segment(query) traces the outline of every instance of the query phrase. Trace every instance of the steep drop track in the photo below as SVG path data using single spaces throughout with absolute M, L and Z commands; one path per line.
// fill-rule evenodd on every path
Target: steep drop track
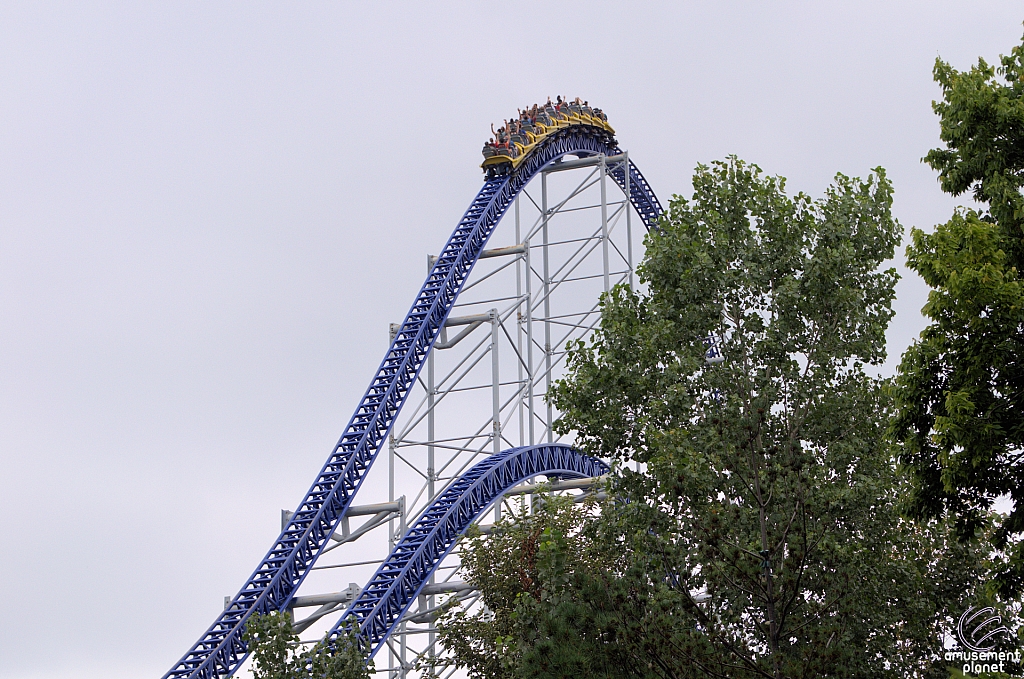
M 285 609 L 328 541 L 365 478 L 472 269 L 489 238 L 512 202 L 535 175 L 567 155 L 582 157 L 603 154 L 610 157 L 621 155 L 615 139 L 602 129 L 578 125 L 564 129 L 544 142 L 513 173 L 486 181 L 441 252 L 346 429 L 290 521 L 244 586 L 199 640 L 163 679 L 210 679 L 231 674 L 248 655 L 241 636 L 250 615 Z M 395 553 L 388 559 L 349 610 L 356 614 L 375 651 L 450 547 L 441 548 L 443 541 L 453 538 L 448 530 L 437 532 L 438 525 L 461 525 L 476 500 L 462 506 L 452 494 L 458 489 L 480 499 L 492 491 L 495 495 L 520 480 L 546 473 L 574 476 L 598 475 L 601 464 L 557 444 L 506 451 L 480 462 L 442 494 L 422 516 L 437 519 L 432 527 L 416 522 L 394 551 L 413 549 L 411 541 L 423 537 L 413 531 L 433 531 L 429 547 L 418 544 L 420 559 L 403 553 L 403 575 L 383 586 L 382 574 L 389 563 L 395 567 Z M 662 210 L 659 202 L 635 164 L 618 163 L 608 173 L 624 190 L 628 185 L 630 201 L 648 230 L 655 226 Z M 462 518 L 444 522 L 445 512 L 458 504 Z M 510 466 L 500 463 L 511 459 L 517 461 Z M 520 479 L 513 479 L 515 470 L 521 470 Z

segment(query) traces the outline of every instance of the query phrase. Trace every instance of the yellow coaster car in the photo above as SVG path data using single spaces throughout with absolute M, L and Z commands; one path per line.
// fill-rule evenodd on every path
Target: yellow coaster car
M 597 128 L 614 135 L 614 130 L 607 122 L 597 115 L 590 115 L 581 110 L 556 111 L 553 107 L 548 107 L 534 122 L 530 128 L 521 133 L 514 134 L 509 142 L 500 146 L 485 143 L 483 150 L 484 160 L 481 165 L 484 170 L 495 169 L 505 164 L 510 164 L 512 170 L 516 169 L 529 154 L 557 131 L 571 126 L 580 125 Z

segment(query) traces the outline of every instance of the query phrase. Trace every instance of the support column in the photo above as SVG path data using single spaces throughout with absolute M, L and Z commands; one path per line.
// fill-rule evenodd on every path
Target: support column
M 388 502 L 394 502 L 395 498 L 395 436 L 393 431 L 389 433 L 388 442 L 388 457 L 389 479 Z M 400 538 L 395 529 L 395 521 L 392 517 L 388 522 L 389 552 L 393 552 L 397 542 Z M 388 679 L 396 679 L 396 658 L 392 648 L 388 648 Z M 400 522 L 400 529 L 404 529 L 404 522 Z M 402 640 L 404 644 L 404 634 Z
M 408 635 L 406 632 L 407 622 L 401 622 L 399 630 L 399 644 L 400 650 L 399 659 L 400 671 L 399 675 L 401 679 L 405 679 L 408 675 L 407 646 Z
M 528 445 L 536 445 L 535 427 L 536 419 L 534 400 L 535 367 L 533 353 L 534 348 L 532 283 L 533 273 L 531 259 L 531 245 L 528 238 L 524 243 L 525 292 L 526 300 L 526 334 L 527 392 Z
M 435 448 L 436 431 L 435 426 L 435 400 L 436 396 L 435 377 L 435 361 L 434 352 L 432 349 L 427 356 L 426 377 L 427 399 L 427 496 L 432 500 L 436 495 L 435 481 L 436 477 Z M 434 667 L 432 662 L 436 655 L 435 645 L 436 635 L 436 627 L 432 620 L 428 625 L 428 642 L 427 655 L 430 661 L 427 676 L 434 677 Z M 428 609 L 435 607 L 435 599 L 432 594 L 426 598 L 426 605 Z M 435 585 L 435 577 L 432 573 L 427 584 Z
M 632 210 L 630 180 L 630 166 L 628 156 L 628 152 L 623 152 L 623 163 L 625 175 L 625 201 L 624 208 L 626 212 L 627 254 L 628 282 L 630 289 L 634 289 L 633 254 L 632 232 L 631 229 L 631 214 Z
M 522 345 L 523 325 L 523 289 L 522 272 L 523 258 L 521 254 L 516 260 L 516 294 L 518 301 L 516 328 L 516 351 L 518 355 L 517 366 L 518 387 L 517 410 L 519 429 L 519 446 L 525 446 L 525 427 L 524 412 L 525 408 L 524 367 L 522 363 L 523 349 Z M 515 236 L 516 245 L 522 245 L 520 221 L 520 205 L 518 194 L 514 202 Z
M 496 454 L 501 452 L 501 431 L 499 359 L 499 342 L 500 320 L 497 309 L 491 309 L 489 313 L 491 325 L 491 345 L 490 349 L 492 374 L 492 452 Z
M 436 437 L 435 424 L 435 401 L 436 391 L 434 383 L 435 379 L 434 370 L 434 353 L 432 350 L 427 357 L 426 376 L 427 398 L 427 497 L 433 499 L 435 495 L 435 449 L 434 442 Z
M 501 452 L 502 443 L 501 438 L 500 366 L 499 361 L 500 318 L 497 309 L 491 309 L 489 313 L 491 320 L 491 344 L 490 348 L 492 375 L 491 373 L 492 389 L 492 452 L 496 454 Z M 494 521 L 499 521 L 501 517 L 501 503 L 497 502 L 494 509 Z
M 600 158 L 600 181 L 602 244 L 604 293 L 607 294 L 610 289 L 609 235 L 608 228 L 607 199 L 606 181 L 607 175 L 607 159 L 605 155 L 601 153 Z
M 389 477 L 388 502 L 395 502 L 395 480 L 396 442 L 394 431 L 389 432 L 388 443 L 388 461 Z M 388 521 L 389 546 L 392 551 L 400 537 L 394 530 L 394 519 Z M 395 323 L 389 325 L 389 342 L 393 343 L 398 330 Z
M 395 469 L 396 441 L 394 433 L 390 432 L 388 440 L 389 489 L 388 492 L 388 502 L 395 502 Z M 395 523 L 394 517 L 388 521 L 389 547 L 391 551 L 393 551 L 400 537 L 395 531 L 394 523 Z
M 549 236 L 548 228 L 549 218 L 547 183 L 547 172 L 541 175 L 542 185 L 542 221 L 543 273 L 542 292 L 543 296 L 545 372 L 545 394 L 549 393 L 552 381 L 551 377 L 552 363 L 551 332 L 550 318 L 551 314 L 550 303 Z M 546 399 L 546 413 L 547 443 L 553 443 L 552 421 L 553 415 L 551 403 Z

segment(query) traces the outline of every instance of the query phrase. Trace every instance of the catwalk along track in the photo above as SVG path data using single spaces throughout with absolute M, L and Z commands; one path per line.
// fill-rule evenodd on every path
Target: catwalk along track
M 571 166 L 566 156 L 607 162 L 608 173 L 623 190 L 647 229 L 654 228 L 663 209 L 638 168 L 623 155 L 607 122 L 571 109 L 559 109 L 526 132 L 518 131 L 503 153 L 515 163 L 485 159 L 485 181 L 436 260 L 348 424 L 317 477 L 262 561 L 211 626 L 163 679 L 211 679 L 232 674 L 246 658 L 248 650 L 241 636 L 251 615 L 285 610 L 345 515 L 386 438 L 474 266 L 503 215 L 532 178 L 556 164 Z M 354 614 L 373 655 L 381 646 L 462 532 L 511 486 L 540 475 L 570 478 L 598 476 L 608 470 L 604 462 L 579 454 L 566 445 L 556 443 L 515 448 L 487 457 L 450 484 L 415 521 L 330 633 L 337 636 L 341 621 Z

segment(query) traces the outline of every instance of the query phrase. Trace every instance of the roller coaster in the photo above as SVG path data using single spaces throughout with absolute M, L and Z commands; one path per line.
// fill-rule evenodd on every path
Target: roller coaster
M 462 582 L 434 582 L 444 561 L 468 527 L 508 496 L 529 491 L 532 481 L 544 475 L 554 487 L 581 488 L 608 471 L 607 465 L 555 440 L 550 403 L 545 412 L 534 406 L 535 390 L 550 387 L 553 370 L 567 339 L 582 337 L 596 324 L 600 309 L 597 303 L 580 312 L 557 314 L 550 306 L 555 288 L 593 279 L 606 291 L 617 281 L 632 283 L 631 215 L 634 211 L 646 229 L 654 228 L 663 210 L 650 186 L 616 141 L 612 128 L 600 116 L 575 114 L 534 129 L 527 145 L 503 157 L 484 158 L 485 182 L 438 255 L 428 259 L 428 275 L 403 321 L 392 326 L 390 346 L 342 435 L 296 510 L 282 513 L 282 530 L 267 553 L 235 597 L 226 598 L 224 610 L 163 679 L 211 679 L 234 674 L 249 654 L 241 635 L 251 615 L 315 606 L 317 611 L 295 627 L 303 631 L 324 618 L 337 617 L 328 633 L 334 638 L 343 633 L 343 621 L 355 618 L 372 657 L 415 622 L 431 621 L 433 596 L 443 593 L 464 595 L 470 588 Z M 366 584 L 328 595 L 299 595 L 299 588 L 314 570 L 323 555 L 383 525 L 389 525 L 390 550 Z M 484 355 L 492 357 L 492 412 L 485 427 L 457 438 L 437 435 L 434 414 L 441 398 L 460 389 L 441 390 L 480 365 Z M 516 294 L 493 294 L 485 301 L 506 300 L 506 306 L 460 317 L 453 314 L 470 290 L 495 278 L 507 265 L 498 266 L 493 272 L 471 277 L 478 262 L 500 257 L 516 259 Z M 549 240 L 549 223 L 556 214 L 572 212 L 569 200 L 592 188 L 600 191 L 600 227 L 582 239 Z M 395 497 L 396 460 L 410 460 L 404 441 L 426 449 L 425 486 L 411 501 Z M 390 490 L 387 502 L 356 506 L 370 468 L 387 448 Z M 435 356 L 488 324 L 492 332 L 454 363 L 448 377 L 435 378 Z M 563 200 L 549 205 L 548 174 L 570 170 L 591 172 Z M 510 208 L 514 208 L 515 245 L 486 251 L 486 244 Z M 498 348 L 503 341 L 518 371 L 518 380 L 500 380 Z M 523 234 L 520 230 L 520 198 L 538 209 L 537 223 Z M 591 253 L 602 256 L 603 268 L 590 275 L 572 274 Z M 551 265 L 548 253 L 556 246 L 575 248 L 562 266 Z M 402 662 L 390 674 L 406 675 L 405 637 L 390 653 Z M 395 423 L 418 389 L 425 395 L 400 427 Z M 605 178 L 620 186 L 625 198 L 617 204 L 607 200 Z M 510 445 L 508 429 L 518 407 L 520 445 Z M 621 248 L 612 238 L 624 221 L 627 243 Z M 538 202 L 526 187 L 540 177 L 541 197 Z M 350 517 L 372 517 L 354 531 L 349 528 Z M 542 267 L 531 262 L 531 250 L 542 248 Z M 610 263 L 616 254 L 626 267 L 615 272 Z M 505 326 L 514 320 L 518 328 L 515 342 Z M 418 441 L 411 433 L 423 425 L 428 431 Z M 552 328 L 568 327 L 568 334 L 556 338 Z M 479 402 L 476 387 L 460 387 Z M 532 328 L 543 323 L 543 344 Z M 453 451 L 444 461 L 435 457 L 443 450 Z M 450 338 L 448 328 L 462 328 Z M 435 634 L 428 630 L 431 651 Z M 418 600 L 420 612 L 410 610 Z

